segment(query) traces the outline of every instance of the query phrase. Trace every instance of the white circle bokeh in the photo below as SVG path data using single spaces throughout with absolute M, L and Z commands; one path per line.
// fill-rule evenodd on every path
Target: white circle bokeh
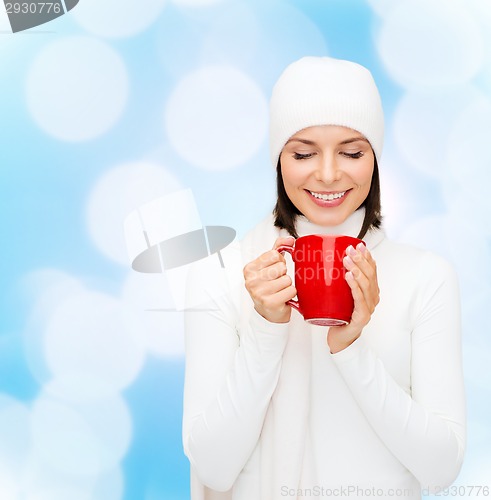
M 491 132 L 491 99 L 487 96 L 482 95 L 475 98 L 460 115 L 453 125 L 450 135 L 449 144 L 447 152 L 450 174 L 459 184 L 471 188 L 478 197 L 489 198 L 490 162 L 486 152 Z
M 165 112 L 165 120 L 166 132 L 171 143 L 180 156 L 193 165 L 202 169 L 213 171 L 230 169 L 245 163 L 256 154 L 266 136 L 268 115 L 266 100 L 261 90 L 251 78 L 241 71 L 231 66 L 210 66 L 198 70 L 184 77 L 176 86 L 168 100 Z
M 237 67 L 250 67 L 254 65 L 255 58 L 258 52 L 264 49 L 261 43 L 261 32 L 259 20 L 255 12 L 254 7 L 243 2 L 228 4 L 221 9 L 208 25 L 201 44 L 201 58 L 208 64 L 227 64 L 232 63 Z
M 462 1 L 469 10 L 483 26 L 490 28 L 491 26 L 491 5 L 489 0 L 468 0 Z M 486 30 L 484 33 L 486 37 Z M 489 37 L 489 30 L 487 34 Z
M 468 105 L 453 122 L 446 151 L 445 163 L 447 171 L 442 187 L 443 198 L 453 219 L 468 228 L 473 228 L 475 232 L 483 237 L 491 237 L 491 226 L 489 222 L 489 213 L 491 213 L 491 198 L 489 194 L 489 185 L 491 181 L 491 172 L 489 166 L 489 160 L 486 153 L 487 146 L 491 132 L 491 99 L 486 95 L 479 93 Z
M 424 90 L 415 90 L 406 92 L 398 102 L 394 113 L 392 130 L 394 135 L 395 143 L 405 161 L 412 167 L 432 177 L 442 180 L 449 175 L 447 160 L 447 151 L 449 146 L 450 136 L 453 127 L 467 106 L 480 95 L 479 91 L 471 85 L 465 85 L 450 89 L 440 89 L 428 88 Z
M 489 213 L 491 213 L 491 197 L 479 195 L 479 191 L 485 191 L 485 186 L 490 183 L 489 176 L 484 176 L 481 180 L 479 185 L 472 186 L 470 181 L 463 183 L 453 178 L 446 179 L 441 185 L 441 189 L 443 200 L 446 206 L 449 216 L 454 222 L 456 226 L 462 226 L 472 230 L 481 237 L 491 238 L 491 226 L 489 223 Z
M 91 500 L 121 500 L 124 496 L 124 477 L 121 465 L 103 474 L 96 480 L 92 494 Z
M 366 2 L 373 10 L 377 15 L 383 18 L 389 15 L 392 10 L 398 3 L 393 0 L 366 0 Z
M 47 365 L 54 377 L 65 377 L 74 374 L 91 375 L 109 384 L 116 389 L 122 389 L 132 383 L 139 373 L 145 360 L 145 350 L 135 331 L 137 327 L 131 324 L 136 323 L 136 318 L 114 297 L 101 293 L 88 290 L 60 302 L 53 312 L 47 324 L 44 342 L 44 349 Z
M 255 53 L 252 65 L 255 71 L 255 79 L 266 89 L 271 89 L 286 66 L 298 59 L 307 55 L 314 56 L 328 56 L 328 44 L 322 29 L 317 21 L 310 16 L 300 7 L 296 7 L 290 2 L 260 2 L 255 6 L 256 16 L 258 20 L 259 30 L 257 44 L 258 49 Z
M 86 219 L 89 233 L 95 245 L 105 256 L 127 268 L 131 265 L 126 246 L 124 234 L 124 221 L 131 212 L 144 204 L 181 188 L 180 182 L 170 170 L 156 164 L 147 162 L 135 162 L 121 165 L 105 171 L 102 176 L 98 179 L 90 192 L 86 210 Z
M 95 432 L 91 429 L 90 425 L 77 411 L 63 403 L 42 397 L 34 402 L 32 410 L 32 423 L 33 445 L 38 460 L 43 460 L 51 467 L 63 474 L 78 474 L 82 476 L 92 476 L 97 475 L 102 465 L 99 460 L 100 444 Z M 77 453 L 72 452 L 77 449 Z
M 210 7 L 215 5 L 222 4 L 230 0 L 172 0 L 172 3 L 177 6 L 186 8 L 190 7 L 193 8 Z
M 463 296 L 471 294 L 482 285 L 482 279 L 487 280 L 491 274 L 491 264 L 487 257 L 489 253 L 487 239 L 468 225 L 461 225 L 448 214 L 438 214 L 422 217 L 406 227 L 400 235 L 399 240 L 433 252 L 446 258 L 453 266 L 458 273 L 461 291 Z
M 6 394 L 0 393 L 0 498 L 3 500 L 17 500 L 21 489 L 25 465 L 31 444 L 30 421 L 30 413 L 27 406 L 14 398 Z
M 123 285 L 121 299 L 126 309 L 131 311 L 139 320 L 133 325 L 136 329 L 135 334 L 140 336 L 145 345 L 148 352 L 159 357 L 179 357 L 184 355 L 184 320 L 183 313 L 177 310 L 165 274 L 157 273 L 138 273 L 131 271 L 128 275 Z
M 57 487 L 51 488 L 33 492 L 23 498 L 27 500 L 66 500 L 68 497 L 71 500 L 93 500 L 92 494 L 88 492 L 81 491 L 78 489 L 63 488 Z
M 96 378 L 67 377 L 54 380 L 47 384 L 32 406 L 31 427 L 34 452 L 37 458 L 59 473 L 74 478 L 86 478 L 92 483 L 103 474 L 115 469 L 125 456 L 132 439 L 132 424 L 129 411 L 123 398 L 108 385 L 102 383 Z
M 378 51 L 388 73 L 403 87 L 420 87 L 463 84 L 471 80 L 482 67 L 484 60 L 484 46 L 481 28 L 476 19 L 459 0 L 400 0 L 385 18 L 377 40 Z
M 76 8 L 71 13 L 76 22 L 83 28 L 96 35 L 109 38 L 124 38 L 136 35 L 144 31 L 152 25 L 160 16 L 168 0 L 105 0 L 102 2 L 99 0 L 84 0 L 78 4 Z
M 32 448 L 22 482 L 22 491 L 26 500 L 64 500 L 68 498 L 76 500 L 93 500 L 93 496 L 94 486 L 96 479 L 88 476 L 75 476 L 70 473 L 51 467 L 38 452 L 37 448 Z M 17 496 L 15 500 L 19 500 Z
M 80 294 L 84 291 L 84 286 L 81 281 L 60 270 L 52 268 L 41 268 L 32 271 L 23 276 L 19 281 L 19 287 L 23 295 L 33 304 L 27 316 L 23 332 L 24 353 L 28 368 L 35 379 L 42 384 L 49 380 L 52 376 L 44 355 L 44 343 L 47 325 L 54 311 L 61 302 L 72 296 Z
M 4 464 L 0 464 L 0 497 L 3 500 L 16 500 L 19 498 L 20 490 L 20 486 L 18 482 L 14 479 L 10 470 Z
M 26 99 L 28 108 L 35 122 L 47 133 L 62 141 L 77 142 L 86 141 L 100 136 L 109 130 L 121 117 L 127 101 L 129 90 L 129 79 L 125 65 L 120 55 L 107 44 L 94 38 L 79 36 L 59 38 L 43 47 L 35 59 L 27 75 L 26 90 Z

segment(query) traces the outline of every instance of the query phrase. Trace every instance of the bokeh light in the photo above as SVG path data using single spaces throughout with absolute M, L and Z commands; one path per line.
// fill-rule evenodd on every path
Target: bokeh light
M 134 334 L 139 335 L 148 352 L 159 357 L 182 356 L 184 352 L 184 332 L 183 313 L 178 311 L 167 279 L 163 274 L 148 274 L 131 272 L 127 276 L 122 289 L 122 300 L 124 307 L 137 317 L 137 322 L 133 323 L 135 329 Z
M 30 416 L 28 407 L 8 395 L 0 393 L 0 498 L 7 500 L 14 500 L 18 498 L 22 485 L 23 473 L 31 443 L 30 424 Z
M 136 326 L 131 327 L 137 320 L 123 306 L 117 299 L 99 292 L 86 291 L 61 301 L 52 313 L 47 325 L 44 348 L 46 360 L 51 373 L 56 377 L 65 377 L 73 374 L 86 375 L 91 374 L 110 384 L 117 389 L 122 389 L 131 383 L 137 376 L 143 364 L 145 353 L 140 341 L 135 332 Z
M 450 89 L 429 89 L 407 92 L 400 100 L 395 111 L 393 122 L 393 132 L 396 144 L 404 159 L 413 167 L 428 175 L 443 180 L 449 176 L 447 157 L 448 148 L 452 148 L 454 139 L 449 136 L 456 121 L 468 105 L 476 99 L 479 94 L 478 89 L 468 85 Z
M 52 375 L 46 361 L 44 354 L 44 342 L 47 326 L 54 311 L 61 302 L 84 291 L 84 286 L 79 280 L 60 270 L 47 268 L 32 271 L 20 278 L 20 287 L 26 296 L 31 300 L 32 306 L 25 323 L 23 334 L 24 351 L 26 362 L 31 373 L 38 382 L 44 383 L 50 379 Z
M 301 8 L 286 2 L 259 2 L 256 6 L 256 14 L 259 24 L 259 31 L 257 43 L 257 49 L 254 60 L 256 79 L 270 91 L 274 83 L 286 66 L 297 59 L 306 55 L 317 56 L 329 55 L 329 45 L 327 39 L 327 30 L 322 30 L 319 24 L 315 22 L 315 14 L 309 14 Z M 326 14 L 321 7 L 317 14 L 322 19 Z
M 379 16 L 384 17 L 388 16 L 391 12 L 393 8 L 397 6 L 398 2 L 394 2 L 393 0 L 367 0 L 367 2 Z
M 123 458 L 131 442 L 132 430 L 131 418 L 126 403 L 110 384 L 105 384 L 95 377 L 74 376 L 51 380 L 33 404 L 31 422 L 33 450 L 38 460 L 65 476 L 77 478 L 85 478 L 90 484 L 96 481 L 103 474 L 114 470 Z
M 386 116 L 386 142 L 380 165 L 384 226 L 390 238 L 438 253 L 450 261 L 458 273 L 462 298 L 464 369 L 468 402 L 469 439 L 463 470 L 456 484 L 490 484 L 490 435 L 489 427 L 491 382 L 487 362 L 491 353 L 486 316 L 491 300 L 491 198 L 486 191 L 491 177 L 486 151 L 491 133 L 491 7 L 489 0 L 358 0 L 339 2 L 233 0 L 81 0 L 75 8 L 53 22 L 13 35 L 2 3 L 0 10 L 0 104 L 2 123 L 0 135 L 2 262 L 0 359 L 5 376 L 0 378 L 0 500 L 153 500 L 190 498 L 189 465 L 181 446 L 182 391 L 184 372 L 184 315 L 210 305 L 209 299 L 222 293 L 221 278 L 241 287 L 241 275 L 229 276 L 216 254 L 165 273 L 144 274 L 132 270 L 124 229 L 128 215 L 140 208 L 140 220 L 152 220 L 151 241 L 182 233 L 187 218 L 197 225 L 228 225 L 240 236 L 273 209 L 276 183 L 268 155 L 267 106 L 273 84 L 286 65 L 305 55 L 333 56 L 369 65 L 379 86 Z M 141 209 L 184 188 L 193 195 L 160 211 Z M 236 241 L 221 251 L 223 261 L 242 269 Z M 138 251 L 147 241 L 138 224 Z
M 94 38 L 77 36 L 61 38 L 44 47 L 34 61 L 27 77 L 26 90 L 26 100 L 33 118 L 44 131 L 58 139 L 66 141 L 85 141 L 99 136 L 105 133 L 117 122 L 124 110 L 128 96 L 129 88 L 128 76 L 124 62 L 113 48 Z
M 73 18 L 85 29 L 89 32 L 99 36 L 111 38 L 124 38 L 136 35 L 144 31 L 160 17 L 167 0 L 138 0 L 138 2 L 130 0 L 105 0 L 101 2 L 97 0 L 84 0 L 77 5 L 73 12 Z
M 260 46 L 260 36 L 262 32 L 259 19 L 252 6 L 244 2 L 226 2 L 220 9 L 210 22 L 207 30 L 203 37 L 201 57 L 205 64 L 233 64 L 240 67 L 254 67 L 254 57 L 264 48 Z M 225 45 L 222 40 L 228 40 Z
M 380 55 L 389 74 L 400 84 L 405 87 L 419 87 L 462 84 L 470 81 L 482 67 L 484 55 L 483 40 L 479 24 L 459 0 L 401 0 L 385 19 L 377 41 Z
M 179 82 L 169 98 L 165 112 L 166 133 L 175 149 L 182 157 L 195 166 L 208 170 L 224 170 L 236 167 L 248 161 L 257 151 L 266 137 L 267 119 L 267 104 L 263 93 L 250 77 L 233 67 L 221 66 L 211 66 L 199 70 L 185 77 Z
M 449 140 L 448 153 L 448 161 L 451 176 L 462 186 L 472 188 L 477 198 L 484 199 L 489 198 L 489 189 L 486 183 L 480 181 L 486 177 L 489 170 L 489 160 L 483 152 L 491 132 L 491 99 L 487 96 L 477 96 L 454 122 Z
M 487 240 L 478 233 L 474 232 L 471 227 L 457 226 L 452 218 L 446 215 L 431 215 L 416 220 L 401 233 L 399 240 L 433 252 L 444 257 L 451 262 L 457 271 L 460 279 L 460 283 L 463 293 L 467 296 L 475 291 L 484 277 L 491 276 L 491 262 L 487 257 L 489 250 Z M 472 253 L 469 252 L 472 247 Z
M 180 182 L 174 173 L 164 167 L 146 162 L 135 162 L 121 165 L 106 171 L 97 181 L 93 187 L 88 200 L 86 213 L 88 230 L 94 243 L 103 254 L 125 267 L 130 263 L 126 248 L 124 236 L 124 221 L 128 214 L 142 205 L 170 192 L 180 189 Z
M 180 7 L 206 7 L 211 6 L 225 2 L 227 0 L 172 0 L 172 2 L 176 5 Z

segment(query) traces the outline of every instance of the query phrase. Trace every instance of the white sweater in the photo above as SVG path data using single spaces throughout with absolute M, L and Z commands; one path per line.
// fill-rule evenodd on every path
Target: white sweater
M 343 351 L 331 355 L 326 340 L 327 327 L 308 325 L 295 310 L 288 324 L 273 324 L 258 315 L 243 284 L 243 266 L 272 247 L 276 237 L 288 235 L 273 226 L 273 217 L 269 216 L 248 234 L 241 243 L 230 247 L 222 254 L 226 269 L 204 267 L 202 262 L 196 266 L 189 283 L 189 295 L 206 293 L 209 298 L 205 312 L 193 311 L 186 314 L 186 365 L 183 424 L 183 447 L 191 465 L 191 495 L 193 500 L 270 500 L 336 496 L 353 499 L 366 497 L 420 499 L 421 488 L 436 489 L 449 485 L 457 477 L 463 458 L 465 443 L 465 408 L 461 360 L 459 292 L 455 273 L 445 260 L 431 253 L 389 241 L 381 230 L 369 232 L 364 239 L 376 262 L 380 291 L 380 302 L 360 338 Z M 303 217 L 298 218 L 297 228 L 300 235 L 322 233 L 357 235 L 363 219 L 364 211 L 359 210 L 340 226 L 328 228 L 313 225 Z M 294 277 L 292 265 L 287 256 L 290 276 Z

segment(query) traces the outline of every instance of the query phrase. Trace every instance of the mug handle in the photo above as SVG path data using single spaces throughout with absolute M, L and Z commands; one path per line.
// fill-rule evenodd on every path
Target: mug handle
M 281 253 L 286 252 L 290 253 L 290 254 L 293 258 L 293 255 L 294 247 L 286 245 L 280 245 L 277 249 L 277 251 Z M 300 309 L 298 301 L 291 299 L 286 302 L 286 303 L 295 309 L 300 313 Z

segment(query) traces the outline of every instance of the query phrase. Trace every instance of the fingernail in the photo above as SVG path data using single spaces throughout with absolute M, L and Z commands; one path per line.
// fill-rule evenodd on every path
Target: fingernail
M 345 256 L 343 260 L 345 265 L 348 269 L 351 269 L 354 265 L 354 263 L 350 256 Z
M 357 250 L 364 254 L 368 253 L 367 252 L 367 249 L 365 245 L 363 243 L 359 243 L 356 248 L 357 248 Z
M 357 252 L 356 251 L 352 245 L 350 245 L 347 250 L 348 250 L 348 254 L 353 257 L 356 256 Z
M 351 271 L 347 271 L 345 275 L 345 279 L 348 281 L 353 280 L 353 275 Z

